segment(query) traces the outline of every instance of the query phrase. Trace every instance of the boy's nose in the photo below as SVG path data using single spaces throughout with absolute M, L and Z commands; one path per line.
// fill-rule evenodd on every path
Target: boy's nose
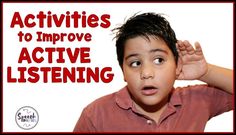
M 150 66 L 145 66 L 144 68 L 143 66 L 140 76 L 141 76 L 141 80 L 146 79 L 153 79 L 154 77 L 154 69 Z

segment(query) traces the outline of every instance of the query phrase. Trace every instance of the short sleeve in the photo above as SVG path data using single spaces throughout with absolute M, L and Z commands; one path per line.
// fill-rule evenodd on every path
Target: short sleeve
M 217 88 L 213 87 L 207 87 L 207 91 L 210 103 L 210 118 L 211 118 L 218 115 L 231 110 L 233 109 L 233 95 Z
M 88 108 L 85 108 L 82 112 L 79 119 L 76 124 L 74 128 L 73 132 L 95 132 L 95 129 L 92 122 L 90 117 L 89 116 L 89 112 Z

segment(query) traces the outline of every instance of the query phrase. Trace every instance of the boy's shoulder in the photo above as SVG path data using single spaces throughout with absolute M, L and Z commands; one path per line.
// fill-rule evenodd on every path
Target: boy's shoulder
M 211 86 L 207 84 L 197 84 L 195 85 L 189 85 L 182 87 L 178 87 L 173 90 L 171 94 L 173 98 L 174 97 L 177 97 L 181 99 L 181 100 L 198 99 L 204 99 L 208 100 L 212 98 L 217 95 L 225 95 L 226 93 L 226 92 L 219 89 L 215 87 Z
M 206 84 L 197 84 L 193 85 L 189 85 L 181 87 L 179 87 L 175 88 L 173 92 L 176 93 L 188 94 L 191 93 L 197 93 L 206 92 L 208 90 L 214 90 L 217 88 L 208 85 Z
M 112 107 L 114 107 L 115 106 L 120 95 L 124 95 L 122 94 L 126 93 L 126 87 L 123 88 L 117 91 L 103 96 L 96 99 L 89 104 L 87 105 L 86 109 L 103 108 L 103 109 L 109 107 L 107 108 Z
M 89 104 L 88 104 L 86 108 L 91 107 L 101 107 L 101 106 L 105 107 L 109 106 L 113 106 L 120 102 L 121 98 L 123 100 L 129 100 L 127 99 L 131 97 L 126 97 L 128 96 L 127 92 L 128 92 L 126 87 L 124 87 L 119 90 L 115 92 L 105 95 L 96 99 L 92 102 Z M 193 94 L 204 94 L 208 93 L 213 90 L 217 89 L 206 84 L 197 84 L 195 85 L 189 85 L 181 87 L 179 87 L 175 88 L 172 92 L 172 94 L 181 96 Z M 125 101 L 124 101 L 124 102 L 128 103 Z
M 117 92 L 113 92 L 113 93 L 108 94 L 100 97 L 96 99 L 89 104 L 87 105 L 90 106 L 95 106 L 100 105 L 111 104 L 109 103 L 113 102 L 114 99 Z

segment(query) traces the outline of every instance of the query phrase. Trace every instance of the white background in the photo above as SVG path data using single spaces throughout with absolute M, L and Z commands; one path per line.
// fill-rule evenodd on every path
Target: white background
M 92 101 L 104 95 L 117 91 L 126 84 L 123 79 L 121 70 L 116 59 L 115 42 L 111 30 L 121 24 L 130 17 L 138 12 L 142 13 L 149 12 L 164 13 L 175 31 L 178 39 L 184 40 L 186 39 L 193 43 L 198 40 L 202 46 L 207 62 L 228 68 L 233 69 L 233 3 L 193 3 L 189 4 L 181 3 L 113 3 L 19 3 L 3 3 L 3 95 L 3 132 L 71 132 L 77 121 L 83 108 Z M 34 38 L 30 43 L 19 43 L 17 33 L 20 31 L 34 33 L 39 30 L 45 32 L 53 32 L 57 33 L 64 32 L 84 33 L 88 32 L 92 34 L 92 41 L 88 43 L 86 42 L 70 42 L 58 43 L 55 47 L 61 46 L 68 47 L 90 47 L 91 51 L 90 55 L 91 59 L 91 64 L 82 64 L 78 63 L 74 64 L 67 62 L 64 64 L 52 64 L 50 65 L 46 62 L 39 64 L 18 64 L 18 59 L 20 51 L 22 47 L 33 48 L 37 46 L 46 47 L 53 47 L 52 43 L 37 43 Z M 6 72 L 7 66 L 11 66 L 15 77 L 20 75 L 15 68 L 22 66 L 35 66 L 39 67 L 48 66 L 74 67 L 85 66 L 95 67 L 97 66 L 101 68 L 111 66 L 115 76 L 112 82 L 108 84 L 102 83 L 65 83 L 44 83 L 40 82 L 35 84 L 29 83 L 7 83 L 7 76 Z M 94 14 L 98 15 L 107 14 L 111 15 L 111 25 L 108 29 L 98 28 L 67 28 L 63 27 L 59 28 L 41 29 L 37 28 L 23 28 L 15 27 L 13 30 L 10 25 L 14 12 L 19 12 L 24 20 L 25 14 L 32 14 L 36 15 L 43 10 L 46 14 L 49 10 L 54 14 L 65 14 L 67 10 L 72 13 L 75 11 L 81 12 L 85 10 L 87 15 Z M 15 115 L 18 109 L 24 106 L 31 106 L 37 110 L 39 114 L 39 122 L 36 127 L 30 130 L 24 130 L 18 127 L 15 121 Z M 205 132 L 233 132 L 233 110 L 213 118 L 207 123 Z M 199 83 L 203 83 L 198 81 L 177 81 L 175 86 L 180 86 Z

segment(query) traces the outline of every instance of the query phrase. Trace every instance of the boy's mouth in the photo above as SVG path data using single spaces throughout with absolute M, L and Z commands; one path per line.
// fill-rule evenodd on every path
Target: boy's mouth
M 145 86 L 141 89 L 141 93 L 146 96 L 150 96 L 156 94 L 158 92 L 158 88 L 154 86 Z

